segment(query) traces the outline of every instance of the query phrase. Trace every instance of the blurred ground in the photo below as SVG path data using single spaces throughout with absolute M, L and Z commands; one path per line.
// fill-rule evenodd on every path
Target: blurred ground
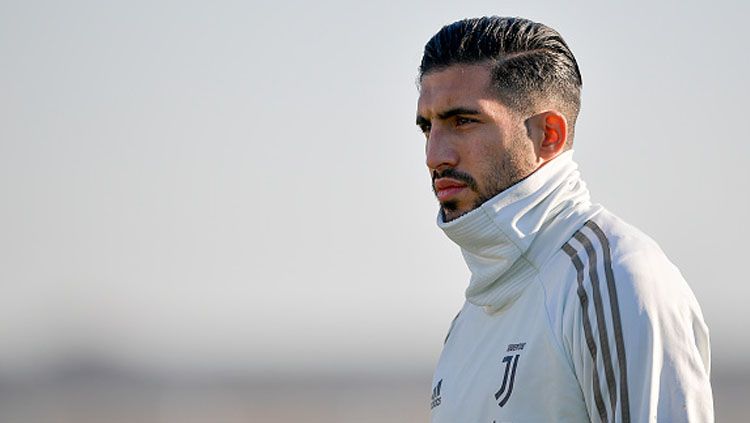
M 430 376 L 428 372 L 401 377 L 394 377 L 382 374 L 290 377 L 261 377 L 255 378 L 226 376 L 195 379 L 174 377 L 157 378 L 120 373 L 107 369 L 80 368 L 67 370 L 35 380 L 4 380 L 0 387 L 0 422 L 7 423 L 203 423 L 291 422 L 322 423 L 427 422 L 429 417 Z M 750 372 L 733 371 L 729 369 L 719 369 L 713 374 L 717 422 L 746 422 L 750 413 Z

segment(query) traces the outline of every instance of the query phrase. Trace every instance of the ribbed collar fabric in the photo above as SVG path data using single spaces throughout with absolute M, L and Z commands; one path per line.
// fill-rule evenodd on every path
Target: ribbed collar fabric
M 460 246 L 471 275 L 466 297 L 469 302 L 484 307 L 486 312 L 493 314 L 503 310 L 518 298 L 538 268 L 587 220 L 599 211 L 602 207 L 591 205 L 589 193 L 578 171 L 578 166 L 573 160 L 573 150 L 561 154 L 528 177 L 489 200 L 476 209 L 450 222 L 444 222 L 439 212 L 437 220 L 438 225 L 450 239 Z

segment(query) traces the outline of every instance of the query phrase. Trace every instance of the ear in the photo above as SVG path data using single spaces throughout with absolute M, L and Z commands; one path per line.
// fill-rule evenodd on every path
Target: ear
M 564 151 L 567 140 L 567 121 L 564 115 L 555 110 L 544 111 L 531 117 L 527 121 L 527 127 L 534 142 L 539 162 L 545 163 L 553 159 L 563 151 Z

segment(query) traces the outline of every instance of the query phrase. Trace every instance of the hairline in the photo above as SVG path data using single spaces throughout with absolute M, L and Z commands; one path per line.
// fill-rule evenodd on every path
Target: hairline
M 508 103 L 503 97 L 502 88 L 498 86 L 493 70 L 500 65 L 506 60 L 532 52 L 544 50 L 542 49 L 535 49 L 531 50 L 512 53 L 500 59 L 488 59 L 472 61 L 457 61 L 446 65 L 434 66 L 425 72 L 421 72 L 417 81 L 419 89 L 421 90 L 421 82 L 426 76 L 453 68 L 453 67 L 470 66 L 484 67 L 490 71 L 489 86 L 486 87 L 488 93 L 511 113 L 517 117 L 525 119 L 546 110 L 554 110 L 561 114 L 567 119 L 571 118 L 575 119 L 575 116 L 568 116 L 565 105 L 566 101 L 556 95 L 548 96 L 524 94 L 524 100 L 525 106 L 519 107 Z M 568 122 L 569 128 L 568 134 L 569 138 L 566 142 L 566 150 L 572 148 L 572 144 L 575 136 L 575 124 L 572 122 Z M 508 97 L 514 94 L 506 94 Z
M 500 59 L 488 59 L 473 61 L 455 62 L 445 65 L 435 66 L 431 68 L 426 72 L 420 74 L 417 83 L 421 91 L 421 83 L 424 77 L 456 67 L 467 66 L 485 67 L 490 73 L 489 83 L 486 89 L 499 103 L 510 111 L 520 116 L 525 114 L 530 116 L 539 112 L 540 104 L 550 105 L 554 109 L 562 113 L 562 108 L 559 103 L 563 101 L 554 97 L 551 101 L 543 101 L 540 97 L 544 96 L 524 94 L 523 97 L 527 106 L 521 107 L 511 104 L 502 97 L 511 97 L 520 93 L 513 93 L 503 92 L 502 88 L 498 86 L 499 81 L 494 74 L 494 70 L 506 60 L 512 58 L 525 54 L 526 52 L 516 52 Z

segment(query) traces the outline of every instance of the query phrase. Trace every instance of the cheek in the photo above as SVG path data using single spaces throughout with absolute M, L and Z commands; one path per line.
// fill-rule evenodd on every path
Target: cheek
M 480 163 L 482 171 L 486 174 L 488 170 L 496 168 L 499 163 L 502 163 L 505 159 L 504 157 L 507 153 L 506 148 L 499 142 L 485 143 L 481 146 L 481 149 L 477 149 L 476 159 L 478 163 Z

